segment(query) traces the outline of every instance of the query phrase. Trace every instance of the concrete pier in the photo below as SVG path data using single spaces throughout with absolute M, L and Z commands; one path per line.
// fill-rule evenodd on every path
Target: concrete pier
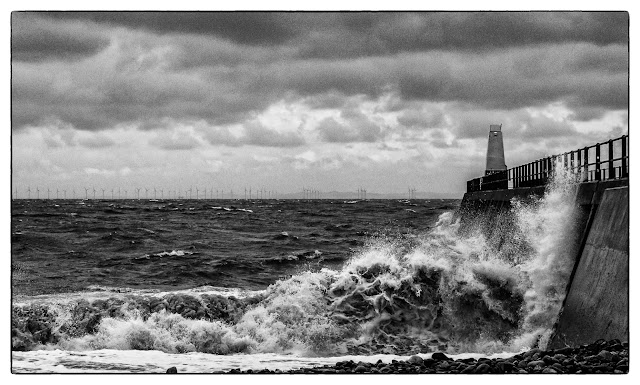
M 554 348 L 587 344 L 599 339 L 628 341 L 629 317 L 628 305 L 629 287 L 629 209 L 628 178 L 582 183 L 576 186 L 575 200 L 578 210 L 575 229 L 574 239 L 567 242 L 575 242 L 575 265 L 567 290 L 567 295 L 549 347 Z M 466 193 L 461 204 L 460 213 L 463 223 L 478 214 L 484 215 L 488 233 L 492 232 L 496 224 L 504 220 L 500 217 L 511 207 L 510 200 L 515 197 L 522 198 L 542 196 L 544 192 L 544 186 L 535 187 L 508 189 L 490 191 L 475 191 Z
M 620 187 L 606 190 L 602 196 L 601 202 L 586 238 L 576 268 L 551 345 L 552 348 L 579 345 L 600 339 L 628 341 L 629 329 L 629 202 L 628 187 Z

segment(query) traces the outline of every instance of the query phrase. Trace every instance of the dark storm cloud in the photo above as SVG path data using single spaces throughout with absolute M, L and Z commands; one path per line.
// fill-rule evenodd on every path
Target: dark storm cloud
M 299 45 L 302 55 L 308 57 L 350 57 L 432 49 L 469 50 L 518 46 L 529 44 L 573 42 L 591 42 L 596 44 L 625 43 L 628 38 L 628 13 L 624 12 L 380 12 L 325 13 L 229 12 L 55 12 L 42 14 L 52 18 L 82 20 L 149 30 L 160 34 L 181 33 L 215 35 L 241 44 L 258 45 L 274 45 L 288 43 Z
M 368 101 L 390 94 L 396 96 L 387 111 L 418 108 L 422 102 L 453 102 L 496 111 L 561 102 L 574 109 L 627 109 L 628 55 L 626 13 L 537 13 L 235 13 L 29 13 L 15 19 L 12 37 L 15 41 L 12 75 L 12 127 L 35 125 L 47 119 L 61 120 L 80 130 L 101 130 L 128 123 L 145 130 L 168 118 L 173 122 L 204 121 L 211 127 L 248 121 L 277 101 L 301 101 L 313 109 L 346 108 L 350 100 Z M 331 141 L 366 141 L 379 139 L 384 132 L 378 124 L 353 118 L 347 131 L 339 132 L 328 122 L 321 137 Z M 263 131 L 248 125 L 247 132 L 254 134 L 254 142 L 288 146 L 301 145 L 300 138 L 263 136 Z M 438 124 L 437 116 L 430 123 L 426 117 L 401 115 L 398 121 L 406 127 Z M 66 50 L 49 48 L 35 37 L 45 35 L 69 45 Z M 85 61 L 60 63 L 52 58 L 76 57 L 72 52 L 83 52 Z M 222 140 L 227 145 L 250 144 L 230 135 Z M 107 53 L 100 55 L 101 44 L 108 44 L 110 35 L 114 42 Z M 24 62 L 29 57 L 40 61 Z
M 73 60 L 92 55 L 105 48 L 110 42 L 109 38 L 78 23 L 55 23 L 39 18 L 34 13 L 14 12 L 12 16 L 12 27 L 11 50 L 13 60 L 28 61 L 41 61 L 47 59 Z
M 51 12 L 41 14 L 48 17 L 59 19 L 82 20 L 123 26 L 136 29 L 146 29 L 160 34 L 181 33 L 216 35 L 243 44 L 277 44 L 282 43 L 297 35 L 301 32 L 301 25 L 292 25 L 293 19 L 299 19 L 295 14 L 260 12 Z

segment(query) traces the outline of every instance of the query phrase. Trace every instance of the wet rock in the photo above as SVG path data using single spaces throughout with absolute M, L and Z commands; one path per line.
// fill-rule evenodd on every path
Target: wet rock
M 368 368 L 363 365 L 359 365 L 352 371 L 355 373 L 364 373 L 368 372 Z
M 478 365 L 475 370 L 474 373 L 479 374 L 485 374 L 490 372 L 491 368 L 488 364 L 484 363 L 479 365 Z
M 470 365 L 463 369 L 462 369 L 460 373 L 464 374 L 473 373 L 475 372 L 476 368 L 474 365 Z
M 178 372 L 176 367 L 171 367 L 167 369 L 166 373 L 169 374 L 177 374 Z
M 441 361 L 444 360 L 453 360 L 444 354 L 445 353 L 440 352 L 436 352 L 432 354 L 432 359 L 435 360 Z
M 536 360 L 534 361 L 530 361 L 527 365 L 528 368 L 543 367 L 547 366 L 546 365 L 544 361 L 540 360 Z
M 546 368 L 542 370 L 542 373 L 545 374 L 555 374 L 559 373 L 555 370 L 551 368 Z
M 559 353 L 556 353 L 553 357 L 556 361 L 557 362 L 562 362 L 567 359 L 567 356 L 563 354 Z
M 414 364 L 422 365 L 424 362 L 424 361 L 420 356 L 414 355 L 415 356 L 411 356 L 408 361 L 409 363 Z
M 536 354 L 540 353 L 541 351 L 541 350 L 537 348 L 534 348 L 522 354 L 524 358 L 527 358 L 532 357 Z
M 597 354 L 597 358 L 598 356 L 602 361 L 609 362 L 613 360 L 613 354 L 606 350 L 603 350 Z

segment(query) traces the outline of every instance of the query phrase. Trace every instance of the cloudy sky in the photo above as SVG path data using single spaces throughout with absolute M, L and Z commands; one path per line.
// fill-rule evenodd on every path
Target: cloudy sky
M 353 191 L 362 186 L 370 192 L 406 192 L 408 187 L 461 197 L 468 180 L 484 173 L 488 124 L 502 124 L 508 167 L 628 133 L 628 13 L 573 12 L 475 13 L 13 13 L 11 21 L 12 83 L 12 185 L 24 196 L 27 188 L 82 190 L 86 185 L 101 189 L 161 188 L 171 190 L 192 187 L 241 191 L 245 187 L 262 187 L 282 193 L 300 191 L 303 186 L 324 191 Z

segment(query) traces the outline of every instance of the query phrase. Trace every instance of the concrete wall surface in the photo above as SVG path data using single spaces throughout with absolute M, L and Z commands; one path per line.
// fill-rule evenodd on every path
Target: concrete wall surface
M 599 339 L 609 340 L 616 338 L 622 341 L 628 341 L 629 325 L 629 200 L 628 187 L 618 187 L 604 190 L 579 259 L 550 347 L 554 348 L 591 343 Z

